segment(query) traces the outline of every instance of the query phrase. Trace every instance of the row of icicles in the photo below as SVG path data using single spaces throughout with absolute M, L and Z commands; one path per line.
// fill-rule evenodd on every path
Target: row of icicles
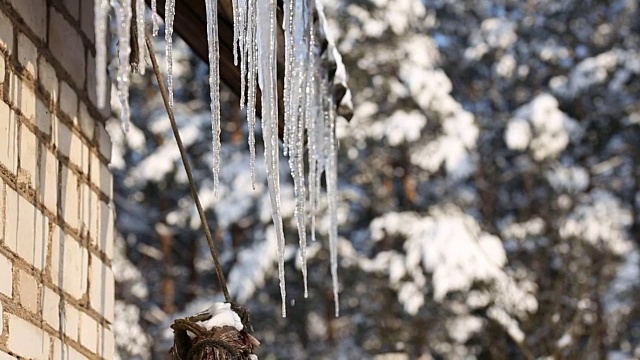
M 308 297 L 306 256 L 307 238 L 307 220 L 309 220 L 311 239 L 315 240 L 317 214 L 320 200 L 321 174 L 325 171 L 329 216 L 329 238 L 332 280 L 336 312 L 338 316 L 337 241 L 337 146 L 335 122 L 335 108 L 328 79 L 322 70 L 312 11 L 318 11 L 320 19 L 324 20 L 321 7 L 312 0 L 285 0 L 283 28 L 285 37 L 284 122 L 283 151 L 287 155 L 294 183 L 295 209 L 304 282 L 304 296 Z M 267 174 L 273 221 L 278 241 L 279 275 L 282 303 L 282 316 L 286 317 L 286 298 L 284 264 L 285 241 L 280 204 L 277 70 L 277 0 L 232 0 L 233 4 L 234 28 L 234 63 L 241 68 L 241 108 L 247 107 L 251 177 L 255 189 L 255 138 L 253 130 L 256 123 L 256 83 L 262 91 L 262 112 L 261 117 Z M 129 62 L 131 50 L 130 28 L 135 4 L 137 44 L 145 44 L 145 0 L 96 0 L 95 7 L 96 61 L 98 107 L 104 107 L 107 88 L 107 42 L 108 16 L 112 8 L 115 12 L 118 46 L 117 92 L 122 107 L 121 116 L 123 130 L 128 131 L 130 112 L 128 102 L 130 79 L 132 66 Z M 206 2 L 211 117 L 213 140 L 213 164 L 214 194 L 218 197 L 220 165 L 220 87 L 217 0 L 202 0 Z M 172 40 L 175 11 L 175 0 L 165 0 L 165 30 L 167 73 L 170 106 L 173 106 Z M 159 16 L 156 11 L 156 0 L 152 0 L 152 34 L 157 37 Z M 308 165 L 309 173 L 305 175 L 305 142 L 308 149 Z M 145 59 L 145 46 L 140 46 L 140 59 Z M 137 67 L 140 74 L 144 73 L 145 66 L 141 64 Z

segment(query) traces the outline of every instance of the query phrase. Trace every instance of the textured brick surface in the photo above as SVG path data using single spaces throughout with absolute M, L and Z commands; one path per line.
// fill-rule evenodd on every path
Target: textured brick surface
M 58 78 L 54 68 L 45 58 L 41 56 L 38 61 L 38 81 L 49 94 L 54 102 L 57 102 L 58 91 Z
M 53 283 L 62 288 L 73 297 L 77 299 L 81 298 L 87 290 L 88 257 L 88 252 L 86 248 L 81 247 L 79 243 L 68 235 L 64 235 L 61 230 L 56 230 L 52 242 L 52 255 L 51 272 Z
M 80 15 L 80 0 L 63 0 L 64 5 L 66 9 L 72 17 L 76 20 L 78 20 Z
M 81 313 L 80 318 L 80 329 L 79 334 L 80 338 L 80 342 L 84 347 L 88 348 L 91 352 L 96 353 L 98 344 L 98 323 L 92 318 L 85 313 Z
M 0 12 L 0 47 L 9 52 L 9 53 L 13 52 L 13 29 L 11 21 L 3 14 L 5 13 Z
M 40 157 L 40 163 L 39 174 L 37 184 L 37 188 L 40 202 L 43 203 L 48 210 L 54 213 L 56 212 L 58 185 L 57 177 L 58 175 L 58 161 L 52 152 L 43 146 L 41 146 Z
M 38 269 L 42 269 L 46 258 L 48 226 L 48 219 L 41 214 L 36 208 L 17 193 L 11 189 L 7 189 L 7 209 L 15 209 L 15 211 L 7 211 L 5 226 L 6 234 L 5 245 L 11 250 L 15 252 L 28 263 L 34 266 Z
M 93 43 L 95 38 L 94 15 L 94 6 L 93 2 L 89 1 L 81 1 L 81 26 L 82 30 L 89 40 Z
M 19 152 L 19 163 L 20 173 L 22 177 L 26 177 L 26 179 L 18 179 L 19 182 L 27 180 L 29 184 L 35 184 L 36 176 L 38 169 L 37 165 L 38 147 L 38 141 L 35 135 L 24 126 L 21 128 Z
M 13 280 L 12 267 L 11 263 L 4 255 L 0 254 L 0 274 L 2 274 L 2 281 L 0 281 L 0 293 L 5 295 L 12 298 L 12 284 Z
M 0 358 L 55 359 L 114 358 L 114 337 L 109 325 L 114 319 L 114 276 L 109 264 L 113 253 L 114 217 L 110 204 L 113 189 L 112 178 L 107 165 L 111 157 L 111 142 L 102 122 L 91 115 L 99 113 L 100 120 L 109 116 L 110 110 L 95 108 L 95 69 L 94 49 L 85 47 L 93 43 L 93 0 L 8 0 L 0 12 L 0 160 L 3 175 L 0 179 L 0 294 L 3 298 L 4 314 L 0 309 L 0 347 L 13 355 L 0 351 Z
M 84 46 L 78 33 L 55 8 L 50 8 L 49 33 L 49 47 L 55 58 L 60 62 L 63 67 L 71 76 L 76 86 L 82 87 L 85 80 L 85 57 Z
M 44 321 L 54 329 L 58 330 L 60 321 L 60 311 L 59 307 L 60 301 L 60 296 L 48 287 L 43 287 L 42 298 L 42 316 Z
M 76 122 L 78 105 L 78 99 L 77 95 L 67 82 L 60 82 L 60 98 L 59 100 L 60 108 L 72 121 Z
M 17 11 L 27 25 L 35 34 L 39 39 L 46 39 L 46 3 L 41 0 L 10 0 L 12 7 L 17 10 Z
M 34 90 L 16 75 L 11 73 L 9 76 L 9 98 L 12 104 L 20 109 L 21 113 L 27 118 L 32 120 L 35 118 L 36 108 L 36 98 Z
M 17 53 L 19 62 L 28 73 L 35 78 L 37 75 L 37 49 L 35 45 L 31 42 L 25 34 L 19 33 L 17 38 L 18 40 L 18 51 Z
M 64 219 L 72 229 L 77 229 L 79 224 L 78 213 L 79 200 L 78 191 L 78 180 L 76 175 L 66 166 L 62 166 L 60 173 L 60 190 L 59 207 Z
M 10 171 L 15 174 L 17 170 L 17 160 L 18 128 L 17 120 L 13 111 L 11 111 L 8 105 L 1 101 L 0 102 L 0 137 L 3 141 L 0 145 L 0 162 Z
M 10 329 L 7 343 L 9 350 L 14 352 L 22 357 L 36 359 L 47 359 L 48 357 L 50 344 L 49 335 L 39 328 L 23 319 L 12 314 L 8 314 L 8 324 Z
M 34 314 L 38 310 L 39 288 L 37 280 L 30 274 L 20 269 L 18 278 L 19 282 L 20 304 L 25 308 Z
M 113 321 L 113 314 L 112 310 L 114 306 L 114 280 L 112 270 L 103 263 L 97 258 L 93 256 L 91 267 L 91 277 L 90 300 L 91 307 L 98 311 L 99 313 L 103 313 L 107 321 Z

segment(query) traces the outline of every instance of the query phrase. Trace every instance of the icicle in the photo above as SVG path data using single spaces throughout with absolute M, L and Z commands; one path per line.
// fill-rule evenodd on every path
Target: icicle
M 152 18 L 152 34 L 154 37 L 157 36 L 158 32 L 158 19 L 159 15 L 157 13 L 157 0 L 151 0 Z
M 221 145 L 220 140 L 221 127 L 220 124 L 220 85 L 219 62 L 218 22 L 217 13 L 217 0 L 205 0 L 206 6 L 207 27 L 209 68 L 210 102 L 213 140 L 212 139 L 213 157 L 214 195 L 217 200 L 219 193 L 220 152 Z
M 94 6 L 95 18 L 94 20 L 96 44 L 96 86 L 97 104 L 99 108 L 104 108 L 107 88 L 107 24 L 108 14 L 110 9 L 109 0 L 96 0 Z
M 255 172 L 256 151 L 255 144 L 256 108 L 256 104 L 257 60 L 257 11 L 256 0 L 247 0 L 247 25 L 244 42 L 246 49 L 246 72 L 248 86 L 247 93 L 247 110 L 248 132 L 248 139 L 250 151 L 250 168 L 252 187 L 255 190 L 256 179 Z
M 294 12 L 294 0 L 283 0 L 284 14 L 283 28 L 285 43 L 285 62 L 284 85 L 283 95 L 284 111 L 284 123 L 283 146 L 283 152 L 285 156 L 288 155 L 293 129 L 293 120 L 291 116 L 291 87 L 293 55 L 293 37 L 292 32 Z
M 169 103 L 170 107 L 173 107 L 173 100 L 174 96 L 173 91 L 173 67 L 172 46 L 172 42 L 173 26 L 175 14 L 175 0 L 166 0 L 165 7 L 165 29 L 166 51 L 167 73 L 167 81 L 169 97 Z
M 338 243 L 337 218 L 337 145 L 335 117 L 335 111 L 333 101 L 329 101 L 328 116 L 328 138 L 329 146 L 327 156 L 327 161 L 325 173 L 327 180 L 327 193 L 329 212 L 329 232 L 330 254 L 331 271 L 335 308 L 335 316 L 339 317 L 339 307 L 338 270 L 338 251 L 337 247 Z
M 129 100 L 129 90 L 131 71 L 131 66 L 129 62 L 131 50 L 130 43 L 130 30 L 132 14 L 131 0 L 114 0 L 112 4 L 115 10 L 116 14 L 118 41 L 118 46 L 119 64 L 117 76 L 117 82 L 118 96 L 122 107 L 121 116 L 122 126 L 125 132 L 129 130 L 129 119 L 130 115 Z
M 261 0 L 257 11 L 258 57 L 259 68 L 258 70 L 259 82 L 262 92 L 262 123 L 269 190 L 271 199 L 272 215 L 278 241 L 279 273 L 280 286 L 282 301 L 282 316 L 286 318 L 286 286 L 284 268 L 284 258 L 285 242 L 280 205 L 279 166 L 278 133 L 277 80 L 277 53 L 276 0 Z
M 238 0 L 237 9 L 238 13 L 237 17 L 238 27 L 235 29 L 236 24 L 234 22 L 234 35 L 237 39 L 238 45 L 240 49 L 240 63 L 241 71 L 240 76 L 241 84 L 240 105 L 240 109 L 243 109 L 245 104 L 245 98 L 247 71 L 247 58 L 246 35 L 249 30 L 247 25 L 248 15 L 247 0 Z M 235 34 L 236 30 L 237 32 L 237 36 Z
M 145 4 L 144 0 L 136 0 L 136 21 L 137 39 L 139 55 L 139 62 L 137 65 L 137 70 L 139 74 L 144 75 L 146 68 L 145 60 L 146 56 L 145 35 L 145 23 L 144 19 L 145 15 Z

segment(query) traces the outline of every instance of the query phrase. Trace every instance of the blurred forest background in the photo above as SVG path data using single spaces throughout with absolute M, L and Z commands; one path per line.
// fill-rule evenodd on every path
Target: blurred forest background
M 223 139 L 220 201 L 213 201 L 207 68 L 180 39 L 175 39 L 175 111 L 222 259 L 233 297 L 251 311 L 261 359 L 358 359 L 375 358 L 420 359 L 628 359 L 640 357 L 640 50 L 640 10 L 637 0 L 325 0 L 325 11 L 350 76 L 349 84 L 354 94 L 355 115 L 351 122 L 339 120 L 339 207 L 341 316 L 335 319 L 329 270 L 326 226 L 320 226 L 318 241 L 309 245 L 309 299 L 304 299 L 297 253 L 293 189 L 285 159 L 282 163 L 283 201 L 288 249 L 287 264 L 288 318 L 281 318 L 275 246 L 261 145 L 258 149 L 257 189 L 251 190 L 246 122 L 237 98 L 223 88 Z M 145 76 L 135 76 L 131 99 L 133 127 L 124 135 L 116 118 L 107 126 L 114 142 L 113 163 L 118 234 L 114 264 L 117 286 L 115 333 L 121 359 L 164 359 L 173 339 L 168 325 L 177 317 L 195 313 L 221 299 L 207 245 L 187 185 L 187 181 L 153 75 L 148 70 Z M 154 40 L 156 49 L 164 49 L 163 34 Z

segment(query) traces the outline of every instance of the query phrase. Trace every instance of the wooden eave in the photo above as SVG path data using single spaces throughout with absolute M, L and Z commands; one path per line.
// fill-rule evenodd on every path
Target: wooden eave
M 208 62 L 208 44 L 206 22 L 206 12 L 204 0 L 175 0 L 175 7 L 174 31 L 180 36 L 203 61 Z M 233 10 L 231 0 L 218 0 L 218 28 L 220 55 L 219 67 L 221 80 L 239 97 L 241 92 L 241 86 L 240 67 L 234 65 L 233 50 L 234 29 L 233 24 Z M 280 120 L 279 125 L 281 136 L 284 128 L 283 114 L 284 54 L 283 46 L 284 42 L 284 34 L 280 26 L 279 31 L 278 42 L 279 46 L 278 53 L 278 67 L 277 71 L 278 81 L 278 93 L 279 97 L 278 106 Z M 164 18 L 165 14 L 165 0 L 157 0 L 157 10 L 159 15 Z M 256 101 L 256 110 L 259 116 L 261 109 L 261 101 Z M 278 22 L 282 22 L 282 13 L 278 11 Z M 261 95 L 258 87 L 258 100 Z M 150 0 L 146 0 L 149 5 Z

